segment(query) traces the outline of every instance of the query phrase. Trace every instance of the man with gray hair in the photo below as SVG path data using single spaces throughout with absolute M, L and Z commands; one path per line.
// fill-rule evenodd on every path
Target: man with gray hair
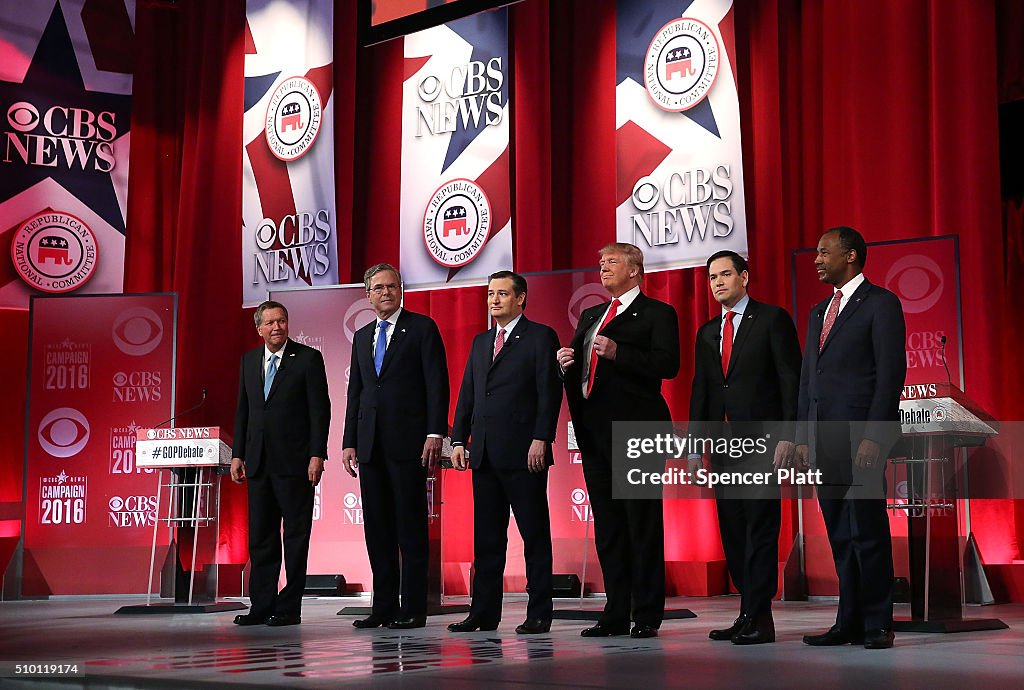
M 360 480 L 366 544 L 373 577 L 373 602 L 371 616 L 353 622 L 356 628 L 412 629 L 426 624 L 429 541 L 426 498 L 426 476 L 436 468 L 446 432 L 450 391 L 445 351 L 438 327 L 431 318 L 402 308 L 403 287 L 399 271 L 385 262 L 369 268 L 363 277 L 368 299 L 378 318 L 355 333 L 353 337 L 342 460 L 347 472 Z
M 258 306 L 253 318 L 265 344 L 246 353 L 242 358 L 234 433 L 233 457 L 230 471 L 233 482 L 248 485 L 251 612 L 234 617 L 234 624 L 280 626 L 299 624 L 314 506 L 314 490 L 324 472 L 330 416 L 330 403 L 324 360 L 320 352 L 288 338 L 288 310 L 279 302 L 267 301 Z M 282 557 L 282 527 L 286 585 L 278 592 L 277 587 Z

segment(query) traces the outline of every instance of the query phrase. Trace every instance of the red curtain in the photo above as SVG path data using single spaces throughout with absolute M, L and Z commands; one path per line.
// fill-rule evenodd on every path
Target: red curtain
M 208 399 L 200 409 L 176 420 L 176 425 L 220 425 L 230 436 L 233 425 L 239 353 L 253 344 L 255 333 L 248 315 L 241 313 L 241 241 L 239 233 L 241 212 L 241 148 L 243 101 L 244 0 L 219 3 L 140 3 L 137 9 L 137 71 L 134 82 L 125 292 L 177 292 L 178 301 L 176 400 L 178 409 L 192 407 L 207 389 Z M 246 562 L 246 504 L 244 492 L 225 482 L 222 500 L 221 540 L 225 547 L 225 562 Z

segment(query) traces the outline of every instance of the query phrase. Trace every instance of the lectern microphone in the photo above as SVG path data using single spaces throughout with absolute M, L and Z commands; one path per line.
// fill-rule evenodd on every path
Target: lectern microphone
M 945 352 L 945 348 L 947 340 L 947 338 L 944 334 L 940 336 L 940 353 L 942 358 L 942 362 L 944 367 L 947 374 L 947 383 L 951 383 L 951 375 L 948 366 Z
M 190 413 L 198 409 L 205 404 L 207 397 L 207 389 L 204 385 L 202 389 L 202 394 L 201 399 L 198 403 L 183 411 L 178 412 L 171 417 L 159 423 L 152 426 L 152 428 L 159 428 L 175 420 L 179 417 Z

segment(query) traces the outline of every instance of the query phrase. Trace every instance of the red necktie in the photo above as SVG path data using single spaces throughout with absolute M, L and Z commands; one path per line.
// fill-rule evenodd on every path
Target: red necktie
M 599 359 L 595 349 L 592 344 L 590 363 L 586 393 L 588 398 L 593 387 L 595 373 Z M 617 298 L 613 300 L 606 316 L 595 334 L 595 343 L 597 334 L 601 332 L 616 315 L 618 307 L 622 304 Z
M 835 322 L 839 312 L 840 303 L 843 296 L 841 290 L 837 290 L 834 295 L 832 301 L 829 306 L 824 322 L 819 342 L 819 353 L 820 353 Z
M 495 340 L 492 358 L 492 362 L 496 358 L 501 351 L 503 347 L 504 343 L 504 329 L 500 328 L 497 333 L 496 339 Z
M 733 346 L 734 332 L 733 318 L 737 312 L 730 311 L 725 314 L 723 331 L 721 353 L 723 375 L 727 374 Z

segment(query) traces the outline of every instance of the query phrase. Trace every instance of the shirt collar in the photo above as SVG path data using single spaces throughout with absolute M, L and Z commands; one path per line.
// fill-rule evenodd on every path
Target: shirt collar
M 860 286 L 864 282 L 865 278 L 863 273 L 859 273 L 841 288 L 836 288 L 834 285 L 834 294 L 837 290 L 842 289 L 844 298 L 850 297 Z
M 506 341 L 513 330 L 517 325 L 523 316 L 522 312 L 503 327 L 499 327 L 495 322 L 495 336 L 497 335 L 497 331 L 504 329 L 506 336 Z
M 275 354 L 278 356 L 278 364 L 283 360 L 283 356 L 285 351 L 287 347 L 288 342 L 287 339 L 280 349 L 275 353 L 271 352 L 265 344 L 265 353 L 263 361 L 264 367 L 268 364 L 270 357 Z
M 622 312 L 623 311 L 628 308 L 640 293 L 640 286 L 638 285 L 623 294 L 618 299 L 620 303 Z
M 402 311 L 402 307 L 400 307 L 386 319 L 383 319 L 393 326 L 397 325 L 397 321 Z M 379 328 L 379 324 L 381 319 L 377 318 L 377 328 Z
M 742 316 L 746 310 L 750 300 L 749 295 L 744 295 L 730 310 L 722 306 L 722 318 L 730 311 Z

